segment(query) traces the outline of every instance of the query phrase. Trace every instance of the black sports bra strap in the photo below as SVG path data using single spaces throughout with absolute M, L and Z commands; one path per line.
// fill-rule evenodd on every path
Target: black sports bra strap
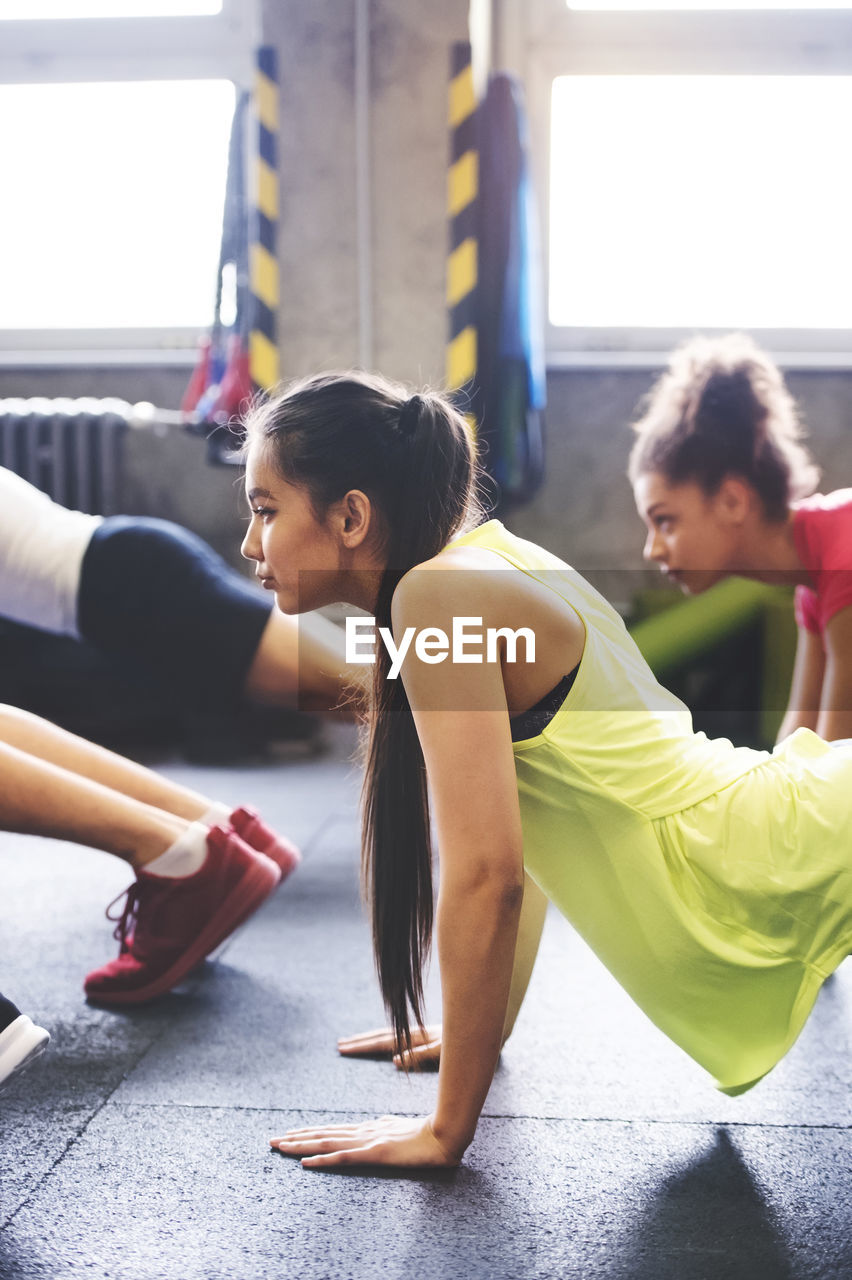
M 569 674 L 563 677 L 555 687 L 531 708 L 517 716 L 510 719 L 511 739 L 515 742 L 536 736 L 541 733 L 560 708 L 574 683 L 579 667 L 579 663 Z

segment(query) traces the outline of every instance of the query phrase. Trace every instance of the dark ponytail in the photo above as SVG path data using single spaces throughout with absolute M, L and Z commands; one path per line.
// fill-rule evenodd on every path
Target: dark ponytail
M 441 552 L 453 535 L 480 522 L 473 441 L 465 419 L 446 399 L 431 392 L 409 396 L 407 390 L 380 378 L 354 373 L 322 375 L 299 383 L 254 411 L 247 422 L 248 441 L 265 440 L 269 459 L 288 482 L 306 487 L 319 518 L 352 488 L 365 491 L 382 521 L 387 561 L 375 606 L 376 626 L 390 628 L 393 593 L 405 572 Z M 403 681 L 387 679 L 391 661 L 384 645 L 377 645 L 363 793 L 362 878 L 371 909 L 375 958 L 383 998 L 400 1048 L 410 1048 L 410 1014 L 423 1023 L 423 967 L 429 951 L 433 919 L 431 840 L 425 764 Z
M 717 339 L 696 339 L 673 353 L 669 368 L 650 393 L 641 418 L 633 426 L 638 436 L 630 456 L 629 475 L 633 483 L 643 474 L 660 473 L 671 485 L 694 481 L 709 495 L 715 493 L 727 475 L 736 473 L 750 483 L 762 501 L 768 520 L 785 520 L 790 502 L 814 491 L 820 474 L 802 444 L 795 406 L 776 365 L 745 335 L 733 334 Z

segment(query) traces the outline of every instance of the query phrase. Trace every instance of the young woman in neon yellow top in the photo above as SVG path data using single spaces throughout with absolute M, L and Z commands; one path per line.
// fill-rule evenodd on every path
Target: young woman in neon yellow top
M 243 551 L 288 614 L 343 600 L 366 609 L 385 632 L 376 650 L 364 808 L 364 863 L 380 982 L 393 1027 L 385 1040 L 409 1058 L 441 1052 L 436 1105 L 431 1116 L 290 1132 L 272 1145 L 319 1168 L 368 1163 L 402 1166 L 454 1166 L 471 1142 L 499 1054 L 527 987 L 548 897 L 555 902 L 648 1015 L 731 1093 L 741 1092 L 765 1074 L 792 1045 L 824 979 L 852 947 L 852 865 L 846 833 L 852 828 L 852 749 L 832 748 L 804 729 L 771 756 L 693 733 L 688 710 L 657 683 L 614 611 L 581 577 L 554 556 L 482 518 L 475 505 L 475 455 L 465 420 L 439 395 L 412 396 L 381 379 L 329 374 L 297 385 L 253 413 L 248 424 L 247 493 L 252 516 Z M 434 920 L 441 974 L 443 1030 L 422 1028 L 421 967 L 433 927 L 428 785 L 442 870 Z M 491 648 L 446 652 L 457 620 L 494 641 Z M 404 649 L 400 679 L 391 679 L 390 647 Z M 513 662 L 510 632 L 534 634 L 534 653 L 519 639 Z M 354 1054 L 377 1043 L 357 1037 L 341 1046 Z

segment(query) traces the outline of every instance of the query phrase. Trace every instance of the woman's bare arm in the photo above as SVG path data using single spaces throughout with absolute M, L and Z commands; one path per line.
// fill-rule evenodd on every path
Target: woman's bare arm
M 825 667 L 819 706 L 818 733 L 828 741 L 852 737 L 852 605 L 841 610 L 830 619 L 825 630 Z
M 402 1166 L 456 1164 L 471 1140 L 491 1082 L 506 1026 L 524 884 L 519 800 L 503 678 L 500 662 L 427 664 L 411 653 L 401 668 L 427 767 L 441 862 L 435 929 L 441 976 L 443 1023 L 437 1103 L 432 1116 L 413 1121 L 388 1118 L 352 1126 L 327 1126 L 273 1140 L 273 1145 L 318 1169 L 362 1163 Z M 398 641 L 406 627 L 437 627 L 451 634 L 453 616 L 483 616 L 483 627 L 498 624 L 487 616 L 494 602 L 484 573 L 425 572 L 406 578 L 394 599 L 394 631 Z
M 789 700 L 786 711 L 777 735 L 777 741 L 781 741 L 800 726 L 817 731 L 822 696 L 825 667 L 825 655 L 820 635 L 800 626 Z
M 443 1146 L 461 1155 L 473 1136 L 503 1042 L 523 897 L 523 853 L 517 783 L 501 664 L 497 662 L 466 665 L 448 662 L 432 667 L 415 661 L 403 672 L 427 767 L 440 855 L 440 883 L 436 915 L 436 936 L 442 988 L 442 1048 L 433 1130 Z M 493 623 L 487 585 L 488 574 L 426 571 L 401 594 L 399 621 L 408 616 L 417 627 L 436 626 L 451 632 L 453 616 L 482 616 L 484 628 Z

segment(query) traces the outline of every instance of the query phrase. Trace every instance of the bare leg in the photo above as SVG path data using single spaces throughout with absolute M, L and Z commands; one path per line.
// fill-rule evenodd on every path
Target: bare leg
M 138 764 L 72 734 L 35 715 L 13 707 L 0 705 L 0 742 L 106 787 L 153 807 L 189 821 L 196 821 L 209 809 L 211 801 L 203 795 L 177 785 Z
M 345 639 L 343 630 L 318 613 L 293 618 L 275 609 L 271 614 L 246 679 L 245 690 L 248 697 L 258 702 L 327 714 L 333 713 L 342 718 L 355 719 L 357 708 L 352 699 L 352 690 L 363 683 L 365 667 L 347 667 L 345 659 Z
M 8 745 L 0 743 L 0 829 L 67 840 L 107 851 L 139 868 L 165 852 L 183 833 L 189 824 L 186 820 L 130 797 Z

